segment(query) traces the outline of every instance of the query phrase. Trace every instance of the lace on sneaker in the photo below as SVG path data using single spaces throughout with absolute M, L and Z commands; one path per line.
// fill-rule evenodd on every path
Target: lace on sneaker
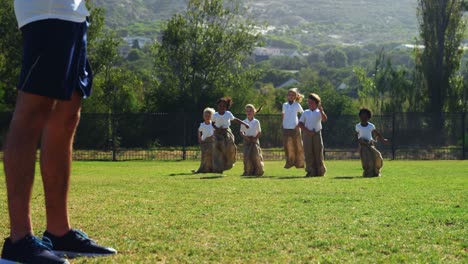
M 47 237 L 43 236 L 41 239 L 43 240 L 39 242 L 43 243 L 42 244 L 50 250 L 53 248 L 53 244 L 51 240 Z
M 94 241 L 88 237 L 88 235 L 82 231 L 77 229 L 73 229 L 72 231 L 77 235 L 76 237 L 81 240 L 81 241 L 90 243 L 94 243 Z
M 28 239 L 26 240 L 30 240 L 31 243 L 30 244 L 33 249 L 38 250 L 51 250 L 52 246 L 51 245 L 53 244 L 44 243 L 38 238 L 35 236 L 30 236 L 26 238 Z

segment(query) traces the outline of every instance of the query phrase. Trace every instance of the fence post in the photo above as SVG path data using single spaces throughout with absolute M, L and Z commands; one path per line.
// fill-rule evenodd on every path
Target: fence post
M 466 112 L 463 112 L 462 115 L 462 160 L 466 160 L 466 146 L 467 142 L 466 141 L 466 136 L 468 135 L 465 135 L 466 131 Z
M 394 111 L 392 114 L 392 133 L 391 146 L 392 156 L 392 160 L 395 160 L 395 151 L 396 153 L 395 143 L 394 138 L 395 140 L 395 121 L 396 115 Z
M 112 113 L 110 113 L 111 123 L 111 132 L 112 150 L 112 161 L 117 161 L 116 139 L 115 132 L 115 115 L 112 111 Z
M 186 144 L 187 128 L 186 121 L 187 121 L 186 114 L 188 113 L 184 112 L 183 115 L 183 141 L 182 160 L 186 161 Z

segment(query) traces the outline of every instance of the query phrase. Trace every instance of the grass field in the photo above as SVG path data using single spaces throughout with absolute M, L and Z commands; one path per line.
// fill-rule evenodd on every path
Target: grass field
M 197 168 L 197 162 L 78 162 L 74 165 L 70 203 L 73 224 L 103 244 L 115 247 L 120 253 L 114 257 L 95 259 L 74 259 L 72 263 L 190 263 L 211 262 L 234 263 L 380 263 L 394 262 L 429 263 L 468 263 L 468 161 L 386 161 L 382 178 L 362 178 L 359 161 L 331 161 L 327 163 L 329 172 L 325 178 L 303 178 L 303 170 L 282 170 L 282 162 L 266 162 L 266 176 L 259 178 L 240 178 L 242 162 L 224 175 L 192 175 L 189 170 Z M 39 177 L 37 177 L 33 199 L 33 215 L 36 233 L 44 231 L 43 195 Z M 0 237 L 7 237 L 8 225 L 4 180 L 0 180 Z

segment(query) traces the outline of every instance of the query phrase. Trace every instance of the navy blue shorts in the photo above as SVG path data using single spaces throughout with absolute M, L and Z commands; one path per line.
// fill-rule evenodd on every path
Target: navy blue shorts
M 61 100 L 70 100 L 75 90 L 79 92 L 85 98 L 90 96 L 92 83 L 92 74 L 87 55 L 87 36 L 88 22 L 79 23 L 55 19 L 47 19 L 29 23 L 21 28 L 23 39 L 23 58 L 19 84 L 18 89 L 24 92 L 56 99 Z

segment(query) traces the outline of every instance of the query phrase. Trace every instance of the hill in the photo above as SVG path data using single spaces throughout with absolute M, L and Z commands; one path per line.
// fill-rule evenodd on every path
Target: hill
M 272 33 L 297 39 L 306 44 L 319 44 L 331 42 L 345 44 L 362 44 L 404 41 L 412 41 L 417 33 L 416 0 L 301 0 L 245 0 L 245 5 L 250 14 L 260 22 L 266 22 L 277 29 Z M 184 12 L 187 0 L 95 0 L 96 5 L 103 7 L 107 10 L 109 27 L 118 29 L 127 28 L 133 25 L 154 25 L 154 21 L 165 20 L 176 12 Z

